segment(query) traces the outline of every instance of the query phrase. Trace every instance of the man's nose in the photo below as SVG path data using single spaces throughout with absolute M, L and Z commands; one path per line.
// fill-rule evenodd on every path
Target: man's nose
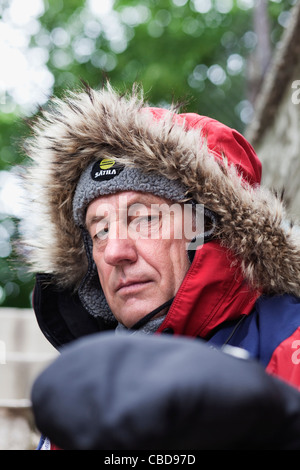
M 137 259 L 137 252 L 136 248 L 135 241 L 127 236 L 123 237 L 117 234 L 112 237 L 108 237 L 104 253 L 104 259 L 107 264 L 114 265 L 120 265 L 128 263 L 134 263 Z

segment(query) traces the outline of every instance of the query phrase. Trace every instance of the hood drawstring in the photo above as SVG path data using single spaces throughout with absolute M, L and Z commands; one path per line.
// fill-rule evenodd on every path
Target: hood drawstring
M 147 323 L 151 320 L 160 312 L 166 308 L 170 307 L 174 299 L 174 297 L 172 298 L 166 302 L 149 313 L 133 325 L 129 330 L 131 330 L 135 331 L 140 329 Z

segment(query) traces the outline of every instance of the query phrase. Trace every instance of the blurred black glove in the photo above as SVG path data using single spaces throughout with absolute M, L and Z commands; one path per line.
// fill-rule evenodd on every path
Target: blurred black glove
M 236 358 L 213 349 L 200 340 L 177 337 L 100 333 L 76 341 L 63 349 L 61 356 L 37 378 L 32 391 L 32 402 L 36 423 L 41 432 L 63 449 L 146 450 L 246 449 L 300 449 L 300 392 L 266 373 L 257 362 Z

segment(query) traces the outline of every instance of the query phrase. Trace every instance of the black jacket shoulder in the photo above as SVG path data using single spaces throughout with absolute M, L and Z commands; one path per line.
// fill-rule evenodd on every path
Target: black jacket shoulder
M 40 329 L 49 342 L 58 349 L 74 340 L 87 335 L 102 331 L 106 331 L 115 327 L 107 324 L 100 318 L 96 318 L 89 314 L 80 301 L 78 295 L 70 290 L 59 288 L 55 283 L 51 275 L 45 274 L 37 274 L 36 279 L 33 296 L 33 307 Z

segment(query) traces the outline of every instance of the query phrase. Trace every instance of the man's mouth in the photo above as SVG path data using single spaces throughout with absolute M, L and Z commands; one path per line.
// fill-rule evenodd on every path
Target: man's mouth
M 136 279 L 138 280 L 133 280 L 122 282 L 121 281 L 117 287 L 116 292 L 117 292 L 123 295 L 128 294 L 130 294 L 138 292 L 142 290 L 149 285 L 152 281 L 148 280 L 140 281 L 142 280 Z

